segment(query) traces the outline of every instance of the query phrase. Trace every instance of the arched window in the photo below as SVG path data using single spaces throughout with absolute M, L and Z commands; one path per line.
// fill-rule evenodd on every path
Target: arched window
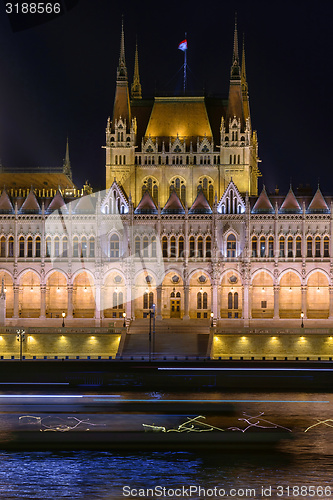
M 152 245 L 152 257 L 155 258 L 156 258 L 157 254 L 156 239 L 156 238 L 157 237 L 153 236 L 151 241 Z
M 252 237 L 252 243 L 251 241 L 252 247 L 252 257 L 257 257 L 257 237 L 255 236 Z
M 50 257 L 51 253 L 51 238 L 52 237 L 48 236 L 45 241 L 45 255 L 48 259 Z
M 307 238 L 307 257 L 312 257 L 312 238 L 313 237 L 309 236 Z
M 287 254 L 288 258 L 292 258 L 293 256 L 293 240 L 292 236 L 288 236 L 287 243 Z
M 6 257 L 6 240 L 5 236 L 2 236 L 0 240 L 0 255 L 2 258 Z
M 324 255 L 322 256 L 326 257 L 329 257 L 329 238 L 330 237 L 326 236 L 324 238 Z
M 123 293 L 121 292 L 119 292 L 118 297 L 118 309 L 123 309 Z
M 154 184 L 153 186 L 152 197 L 155 204 L 156 205 L 158 205 L 158 188 L 157 184 Z
M 227 238 L 227 256 L 228 258 L 232 258 L 236 257 L 236 238 L 234 234 L 229 234 Z
M 320 236 L 316 236 L 315 241 L 315 256 L 316 258 L 320 258 L 321 254 L 321 240 Z
M 14 255 L 14 240 L 13 236 L 10 236 L 8 242 L 8 257 L 13 257 Z
M 156 205 L 158 204 L 158 186 L 156 181 L 152 178 L 149 178 L 145 180 L 142 186 L 142 196 L 147 190 L 151 196 L 153 200 Z
M 92 235 L 89 239 L 89 256 L 90 258 L 95 257 L 95 239 Z
M 170 242 L 170 257 L 176 257 L 176 240 L 175 236 L 172 236 Z
M 264 236 L 261 236 L 260 239 L 260 257 L 265 257 L 266 253 L 266 240 Z
M 119 258 L 119 238 L 117 234 L 113 234 L 110 239 L 110 258 Z
M 301 257 L 301 238 L 302 237 L 298 236 L 296 238 L 296 258 Z
M 228 295 L 228 309 L 233 309 L 233 296 L 232 292 L 229 292 Z
M 56 257 L 58 258 L 60 253 L 60 249 L 59 248 L 60 244 L 60 240 L 58 236 L 57 235 L 54 239 L 54 257 Z
M 268 243 L 268 256 L 271 257 L 269 258 L 274 257 L 274 240 L 273 236 L 269 236 Z
M 149 309 L 151 309 L 153 305 L 154 301 L 154 296 L 153 292 L 150 292 L 149 295 Z
M 195 241 L 194 236 L 191 236 L 189 240 L 189 257 L 191 258 L 195 257 Z
M 180 197 L 182 202 L 185 207 L 186 203 L 186 187 L 184 183 L 182 183 L 181 186 L 181 197 Z
M 148 294 L 146 291 L 143 296 L 143 309 L 148 309 Z
M 183 258 L 184 254 L 184 240 L 183 236 L 180 236 L 178 242 L 178 256 L 179 258 Z
M 62 256 L 63 258 L 67 258 L 68 256 L 68 240 L 67 236 L 64 236 L 62 240 Z
M 234 309 L 238 309 L 238 292 L 235 292 L 234 295 Z
M 168 256 L 168 250 L 167 237 L 165 236 L 163 236 L 162 241 L 162 254 L 163 258 L 167 258 Z
M 207 258 L 211 258 L 211 237 L 209 236 L 207 236 L 205 242 L 206 246 L 205 251 L 205 257 Z
M 198 258 L 202 258 L 203 256 L 203 240 L 202 236 L 199 236 L 197 241 L 198 245 L 198 252 L 197 254 Z
M 117 293 L 115 290 L 113 293 L 113 309 L 116 309 L 117 307 L 117 300 L 118 298 Z
M 285 240 L 284 236 L 281 236 L 279 239 L 279 256 L 282 258 L 286 257 L 285 256 Z
M 148 238 L 149 237 L 145 236 L 143 238 L 143 257 L 148 257 L 148 245 L 149 243 Z
M 134 241 L 135 249 L 135 254 L 137 257 L 141 255 L 141 241 L 139 236 L 136 236 Z
M 81 239 L 81 250 L 80 257 L 82 258 L 86 258 L 87 256 L 87 240 L 85 236 L 84 235 Z
M 41 240 L 40 236 L 37 236 L 35 240 L 35 256 L 36 258 L 40 258 L 41 256 Z
M 79 256 L 78 243 L 78 238 L 76 235 L 73 239 L 73 257 L 76 258 Z
M 197 309 L 202 309 L 202 294 L 203 293 L 199 292 L 197 294 Z
M 204 292 L 203 295 L 203 309 L 207 309 L 208 307 L 208 296 L 207 292 Z
M 24 250 L 25 243 L 24 238 L 22 235 L 19 239 L 19 257 L 24 257 L 25 255 L 24 256 L 24 251 L 25 249 Z

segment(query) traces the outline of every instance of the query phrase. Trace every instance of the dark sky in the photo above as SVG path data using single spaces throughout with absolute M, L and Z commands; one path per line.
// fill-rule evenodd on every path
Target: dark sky
M 315 189 L 319 178 L 323 193 L 333 193 L 332 126 L 333 105 L 332 76 L 332 20 L 333 8 L 331 2 L 209 2 L 197 4 L 193 1 L 173 2 L 117 2 L 110 0 L 79 0 L 77 6 L 59 18 L 37 27 L 13 33 L 2 3 L 0 8 L 0 158 L 4 166 L 57 166 L 62 164 L 67 134 L 70 141 L 70 151 L 74 180 L 80 186 L 87 178 L 93 186 L 103 187 L 105 180 L 104 146 L 106 118 L 112 113 L 122 14 L 124 15 L 126 59 L 129 76 L 132 82 L 135 41 L 138 37 L 141 82 L 144 96 L 154 96 L 155 89 L 172 91 L 177 81 L 176 75 L 183 62 L 183 53 L 176 48 L 187 32 L 188 42 L 188 63 L 191 70 L 191 85 L 212 94 L 227 95 L 233 44 L 234 16 L 237 10 L 239 35 L 245 34 L 247 74 L 253 127 L 258 131 L 260 164 L 264 183 L 271 192 L 277 183 L 283 192 L 287 190 L 291 179 L 293 186 L 310 183 Z

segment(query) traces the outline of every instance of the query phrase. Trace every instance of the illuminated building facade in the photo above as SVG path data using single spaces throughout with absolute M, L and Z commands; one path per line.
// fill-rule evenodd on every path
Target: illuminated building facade
M 142 99 L 137 49 L 135 56 L 134 78 L 130 93 L 125 58 L 124 33 L 122 29 L 113 114 L 106 123 L 106 191 L 80 196 L 71 180 L 68 150 L 62 174 L 68 177 L 61 187 L 54 180 L 49 192 L 32 180 L 35 188 L 25 190 L 3 189 L 0 199 L 1 224 L 0 233 L 1 276 L 5 281 L 7 322 L 14 325 L 22 318 L 61 319 L 61 312 L 66 311 L 66 321 L 94 319 L 98 325 L 112 318 L 141 318 L 147 315 L 152 304 L 156 305 L 157 318 L 203 319 L 213 317 L 214 322 L 224 321 L 230 324 L 249 324 L 250 319 L 299 319 L 303 311 L 305 319 L 333 319 L 332 200 L 324 198 L 319 188 L 314 196 L 290 190 L 286 196 L 268 195 L 264 187 L 258 196 L 258 146 L 256 132 L 252 130 L 243 49 L 241 65 L 239 60 L 236 28 L 228 99 L 183 96 L 163 97 L 148 100 Z

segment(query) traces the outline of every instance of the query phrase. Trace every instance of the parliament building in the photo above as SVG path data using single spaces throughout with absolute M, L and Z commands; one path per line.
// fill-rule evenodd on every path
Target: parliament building
M 122 33 L 113 112 L 106 124 L 105 163 L 106 180 L 105 191 L 95 193 L 88 184 L 79 190 L 73 182 L 68 146 L 62 168 L 48 171 L 32 170 L 23 173 L 2 166 L 0 170 L 0 274 L 6 299 L 6 324 L 51 325 L 65 313 L 67 324 L 103 325 L 111 321 L 147 317 L 154 303 L 157 319 L 207 320 L 219 325 L 249 325 L 249 321 L 295 320 L 299 324 L 302 312 L 305 320 L 333 319 L 333 200 L 322 195 L 319 187 L 313 195 L 290 188 L 288 193 L 267 193 L 265 187 L 258 193 L 258 139 L 251 122 L 244 48 L 239 58 L 237 31 L 235 27 L 228 99 L 189 95 L 144 99 L 141 91 L 138 50 L 135 54 L 134 78 L 130 86 L 125 59 L 124 30 Z

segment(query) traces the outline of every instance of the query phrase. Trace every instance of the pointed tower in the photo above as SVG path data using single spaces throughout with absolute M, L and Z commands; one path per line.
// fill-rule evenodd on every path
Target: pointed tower
M 108 117 L 106 131 L 106 189 L 109 189 L 115 179 L 120 186 L 128 193 L 130 189 L 130 179 L 134 169 L 134 158 L 137 128 L 135 118 L 131 118 L 131 110 L 129 96 L 127 71 L 125 59 L 124 26 L 122 22 L 120 48 L 120 53 L 117 72 L 116 88 L 112 120 Z
M 242 91 L 241 78 L 241 72 L 239 64 L 238 45 L 237 18 L 235 18 L 234 38 L 233 53 L 231 70 L 230 79 L 229 94 L 227 116 L 227 127 L 230 126 L 230 120 L 233 120 L 235 116 L 238 122 L 239 120 L 242 129 L 244 129 L 245 122 L 244 118 L 243 107 Z
M 138 47 L 136 42 L 135 57 L 134 74 L 133 78 L 133 82 L 131 88 L 131 95 L 132 99 L 142 99 L 141 88 L 139 72 L 138 51 Z
M 258 158 L 257 137 L 255 132 L 252 132 L 248 96 L 248 90 L 246 78 L 245 63 L 245 53 L 243 45 L 242 63 L 242 67 L 240 67 L 238 48 L 238 41 L 237 20 L 235 20 L 233 51 L 230 79 L 228 105 L 225 117 L 222 117 L 221 122 L 220 134 L 221 140 L 221 162 L 225 167 L 223 179 L 222 177 L 223 187 L 233 179 L 240 193 L 244 195 L 247 191 L 250 196 L 258 196 L 258 178 L 261 174 L 257 166 Z
M 246 76 L 245 55 L 245 49 L 244 36 L 243 38 L 242 60 L 241 65 L 241 84 L 242 92 L 243 110 L 245 122 L 248 118 L 249 120 L 249 124 L 251 128 L 250 110 L 249 103 L 248 90 L 248 86 Z
M 125 120 L 128 128 L 130 125 L 130 117 L 131 119 L 129 96 L 127 71 L 125 59 L 124 31 L 123 23 L 122 21 L 120 51 L 119 61 L 117 71 L 116 89 L 115 96 L 112 121 L 114 126 L 115 126 L 117 120 L 121 119 L 124 123 Z
M 67 136 L 65 159 L 63 161 L 63 173 L 66 174 L 72 181 L 72 175 L 70 159 L 69 154 L 69 141 Z

